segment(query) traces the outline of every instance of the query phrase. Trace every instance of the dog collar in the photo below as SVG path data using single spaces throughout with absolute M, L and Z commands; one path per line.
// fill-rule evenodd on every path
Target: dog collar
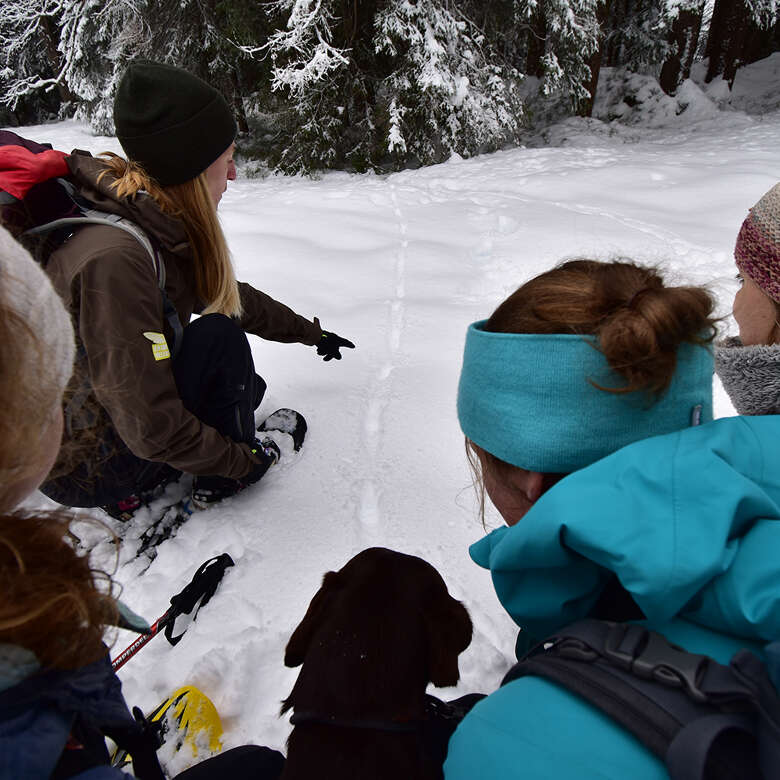
M 408 721 L 404 722 L 367 719 L 347 719 L 306 711 L 295 711 L 289 720 L 293 726 L 322 725 L 342 728 L 374 730 L 398 733 L 415 733 L 421 729 L 424 721 Z

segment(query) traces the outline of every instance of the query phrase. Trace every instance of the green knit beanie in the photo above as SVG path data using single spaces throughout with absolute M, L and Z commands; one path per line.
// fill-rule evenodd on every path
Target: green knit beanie
M 235 139 L 237 128 L 233 114 L 222 95 L 203 80 L 180 68 L 146 60 L 135 60 L 128 67 L 120 81 L 114 103 L 114 120 L 118 139 L 129 160 L 139 163 L 162 186 L 179 184 L 194 178 L 202 172 L 224 152 Z

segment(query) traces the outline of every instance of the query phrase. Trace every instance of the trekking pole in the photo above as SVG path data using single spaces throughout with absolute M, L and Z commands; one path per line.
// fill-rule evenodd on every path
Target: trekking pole
M 180 592 L 171 598 L 169 607 L 164 614 L 153 623 L 148 633 L 141 635 L 111 661 L 114 672 L 119 669 L 156 635 L 163 630 L 170 644 L 175 645 L 181 639 L 190 623 L 195 619 L 199 610 L 211 599 L 223 577 L 226 569 L 235 564 L 227 552 L 208 560 L 198 568 L 190 583 Z M 179 623 L 178 630 L 176 624 L 179 617 L 187 618 Z
M 171 618 L 173 610 L 170 607 L 160 618 L 151 625 L 149 633 L 142 634 L 117 656 L 112 661 L 112 666 L 114 671 L 118 670 L 162 629 Z

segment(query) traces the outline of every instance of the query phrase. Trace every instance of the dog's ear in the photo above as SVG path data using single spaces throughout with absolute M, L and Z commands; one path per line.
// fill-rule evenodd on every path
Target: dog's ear
M 284 662 L 287 667 L 296 667 L 303 663 L 308 649 L 312 639 L 327 613 L 329 603 L 335 591 L 342 586 L 341 578 L 337 572 L 330 571 L 324 575 L 322 585 L 311 601 L 303 619 L 293 633 L 286 646 Z
M 458 655 L 470 645 L 472 634 L 472 623 L 468 613 L 463 604 L 450 596 L 446 590 L 429 601 L 423 607 L 424 624 L 427 636 L 429 672 L 431 682 L 438 687 L 455 686 L 459 679 Z

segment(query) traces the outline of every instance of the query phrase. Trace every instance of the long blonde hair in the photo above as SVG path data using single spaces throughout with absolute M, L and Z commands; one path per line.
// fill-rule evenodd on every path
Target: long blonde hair
M 181 184 L 162 187 L 137 163 L 108 152 L 100 155 L 107 166 L 98 179 L 111 174 L 115 179 L 111 185 L 119 198 L 131 198 L 141 191 L 148 193 L 165 214 L 181 219 L 185 227 L 193 253 L 196 288 L 198 295 L 205 307 L 203 314 L 220 313 L 234 317 L 241 316 L 242 309 L 238 287 L 229 250 L 208 188 L 205 171 L 194 178 Z

